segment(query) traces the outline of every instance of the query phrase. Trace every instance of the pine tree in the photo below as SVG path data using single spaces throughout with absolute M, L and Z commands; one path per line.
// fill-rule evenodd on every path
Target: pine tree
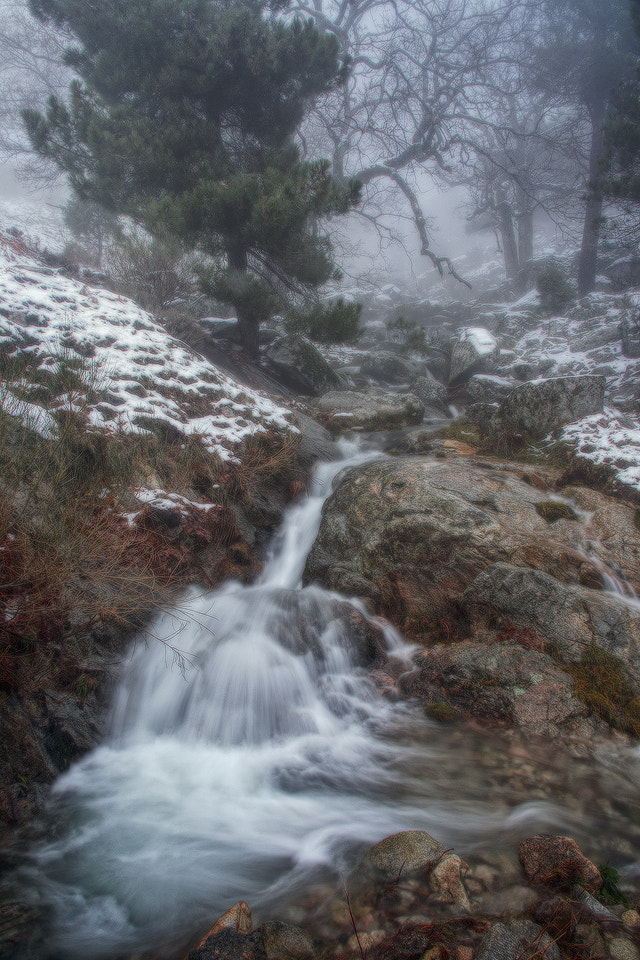
M 80 0 L 29 0 L 33 14 L 71 32 L 78 44 L 66 52 L 66 60 L 81 78 L 72 83 L 67 104 L 52 96 L 45 115 L 25 110 L 24 118 L 33 148 L 65 170 L 76 195 L 132 217 L 151 231 L 168 230 L 209 257 L 211 266 L 203 280 L 211 293 L 235 306 L 245 348 L 257 355 L 259 325 L 292 296 L 307 295 L 335 275 L 330 242 L 313 228 L 321 218 L 347 212 L 358 199 L 357 184 L 344 191 L 334 184 L 325 161 L 303 162 L 292 136 L 314 99 L 343 80 L 334 37 L 320 34 L 310 21 L 282 21 L 259 0 L 103 0 L 99 5 Z

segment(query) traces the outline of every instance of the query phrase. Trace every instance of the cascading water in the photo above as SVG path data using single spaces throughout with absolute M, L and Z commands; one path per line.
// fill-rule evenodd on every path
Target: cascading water
M 173 955 L 195 933 L 241 897 L 262 915 L 278 915 L 288 900 L 314 882 L 350 869 L 365 846 L 398 829 L 425 829 L 450 846 L 468 850 L 477 840 L 572 826 L 570 810 L 502 788 L 498 800 L 491 777 L 480 771 L 490 743 L 467 733 L 461 738 L 426 720 L 418 709 L 382 698 L 364 670 L 348 624 L 364 614 L 358 604 L 316 587 L 300 587 L 304 562 L 317 531 L 322 504 L 338 471 L 363 455 L 320 469 L 312 496 L 290 510 L 258 583 L 249 587 L 231 582 L 214 592 L 189 594 L 177 609 L 161 617 L 150 632 L 158 639 L 136 645 L 115 696 L 109 740 L 66 773 L 56 784 L 45 834 L 17 873 L 15 883 L 52 914 L 44 958 L 113 958 L 150 948 L 156 957 Z M 390 628 L 384 630 L 388 654 L 410 664 L 410 650 Z M 181 665 L 171 654 L 175 647 L 181 652 Z

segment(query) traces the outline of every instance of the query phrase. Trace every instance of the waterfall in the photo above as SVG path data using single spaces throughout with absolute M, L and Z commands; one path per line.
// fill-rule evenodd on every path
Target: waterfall
M 48 958 L 96 960 L 152 949 L 154 957 L 170 956 L 241 897 L 264 917 L 313 884 L 352 869 L 365 846 L 401 829 L 426 829 L 451 847 L 523 829 L 553 829 L 563 824 L 563 814 L 551 804 L 519 797 L 496 802 L 472 771 L 482 755 L 470 735 L 459 741 L 455 760 L 446 734 L 416 708 L 381 696 L 372 679 L 350 624 L 368 620 L 362 605 L 315 586 L 300 586 L 305 559 L 315 537 L 323 503 L 339 470 L 366 458 L 353 452 L 342 462 L 320 468 L 310 497 L 290 509 L 256 585 L 231 582 L 212 592 L 190 591 L 176 608 L 163 614 L 149 630 L 153 639 L 137 642 L 122 669 L 106 741 L 62 776 L 55 785 L 44 837 L 32 848 L 15 881 L 52 915 Z M 408 670 L 412 651 L 388 625 L 381 631 L 387 654 Z

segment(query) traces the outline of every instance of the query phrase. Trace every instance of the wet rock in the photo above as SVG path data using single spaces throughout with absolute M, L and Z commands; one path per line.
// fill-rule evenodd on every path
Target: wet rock
M 338 446 L 326 429 L 312 418 L 300 412 L 295 412 L 296 426 L 300 429 L 301 437 L 297 452 L 297 459 L 303 469 L 311 470 L 317 462 L 327 462 L 337 460 L 341 455 Z
M 538 902 L 532 914 L 533 920 L 541 925 L 554 940 L 571 936 L 576 929 L 578 912 L 570 901 L 560 896 L 552 896 Z
M 453 343 L 449 373 L 449 384 L 455 384 L 469 378 L 473 374 L 479 372 L 489 372 L 495 368 L 499 360 L 500 352 L 497 342 L 493 336 L 488 330 L 478 327 L 465 328 L 457 340 Z
M 492 723 L 503 721 L 519 728 L 529 736 L 540 735 L 555 736 L 566 725 L 588 713 L 584 705 L 572 696 L 573 681 L 548 655 L 533 649 L 525 649 L 516 643 L 502 642 L 489 645 L 464 643 L 444 646 L 438 645 L 425 651 L 417 661 L 415 671 L 401 680 L 401 687 L 408 695 L 417 697 L 427 704 L 448 704 L 460 715 L 476 717 Z M 522 635 L 521 643 L 528 639 Z
M 424 369 L 424 365 L 388 350 L 383 351 L 379 350 L 373 352 L 366 357 L 361 364 L 360 373 L 384 384 L 407 384 L 421 374 Z
M 44 956 L 45 940 L 43 932 L 43 920 L 40 909 L 32 905 L 17 901 L 9 900 L 0 904 L 0 957 L 4 960 L 22 960 L 26 957 Z
M 382 882 L 392 883 L 413 874 L 427 871 L 433 868 L 446 852 L 446 848 L 425 831 L 405 831 L 387 837 L 368 850 L 363 860 L 363 867 L 374 875 Z
M 591 917 L 601 921 L 618 923 L 618 919 L 614 914 L 583 887 L 579 884 L 575 884 L 572 888 L 572 897 L 576 903 L 580 905 L 583 915 Z
M 602 411 L 606 382 L 603 376 L 569 376 L 525 383 L 515 388 L 501 404 L 495 418 L 493 429 L 497 432 L 524 433 L 534 437 L 539 437 L 567 424 Z
M 522 841 L 519 846 L 519 855 L 520 861 L 530 882 L 561 886 L 579 881 L 587 891 L 594 892 L 602 887 L 602 877 L 595 865 L 584 856 L 575 841 L 568 837 L 558 836 L 538 836 Z
M 449 854 L 444 856 L 431 871 L 429 878 L 429 883 L 437 901 L 448 904 L 454 904 L 465 911 L 471 911 L 471 904 L 463 880 L 463 874 L 469 869 L 467 864 L 456 854 Z
M 608 955 L 604 940 L 597 927 L 590 924 L 579 924 L 575 931 L 573 939 L 575 944 L 585 950 L 585 955 L 589 957 L 589 960 L 604 960 Z
M 198 947 L 202 946 L 209 937 L 217 935 L 224 929 L 230 929 L 242 934 L 248 934 L 252 932 L 252 919 L 250 910 L 246 901 L 240 901 L 219 917 L 219 918 L 204 937 L 199 942 Z
M 335 491 L 325 504 L 318 536 L 306 563 L 305 580 L 319 580 L 331 588 L 372 598 L 377 608 L 411 636 L 441 638 L 444 630 L 462 630 L 469 636 L 467 611 L 460 608 L 460 595 L 488 565 L 508 561 L 535 568 L 560 581 L 578 583 L 579 570 L 585 559 L 575 548 L 576 522 L 560 519 L 551 528 L 535 509 L 538 503 L 549 499 L 549 494 L 516 474 L 452 456 L 451 461 L 418 457 L 378 461 L 345 471 L 338 479 Z M 605 633 L 611 628 L 605 621 L 618 615 L 621 606 L 605 604 L 598 608 Z M 566 603 L 559 584 L 554 594 L 554 603 Z
M 424 414 L 424 404 L 412 394 L 367 394 L 354 391 L 332 391 L 322 396 L 318 402 L 318 418 L 330 428 L 340 430 L 357 428 L 373 430 L 388 430 L 407 425 L 421 424 Z
M 640 612 L 613 595 L 595 592 L 581 586 L 562 583 L 543 571 L 503 564 L 487 566 L 465 592 L 463 600 L 477 637 L 487 636 L 483 630 L 496 616 L 506 618 L 516 627 L 532 630 L 563 662 L 578 663 L 589 644 L 595 644 L 620 659 L 627 665 L 629 680 L 637 685 L 640 672 Z
M 476 954 L 475 960 L 536 960 L 543 955 L 546 960 L 560 960 L 560 952 L 558 948 L 540 926 L 528 920 L 515 920 L 508 924 L 495 923 L 484 938 Z
M 223 928 L 217 933 L 208 937 L 199 947 L 189 953 L 187 960 L 267 960 L 262 943 L 262 937 L 259 931 L 249 935 L 245 935 L 233 929 Z
M 319 661 L 324 661 L 331 653 L 332 645 L 338 642 L 350 653 L 354 663 L 360 666 L 379 666 L 386 658 L 386 645 L 384 631 L 380 623 L 374 622 L 349 601 L 335 596 L 331 597 L 311 586 L 304 591 L 283 589 L 274 596 L 274 602 L 264 606 L 263 613 L 265 628 L 276 632 L 283 647 L 299 655 L 312 654 Z
M 261 928 L 264 951 L 268 960 L 305 960 L 314 956 L 315 950 L 312 938 L 301 927 L 278 921 L 270 921 L 263 924 Z
M 306 395 L 317 396 L 340 386 L 341 382 L 340 378 L 316 347 L 309 341 L 296 334 L 278 338 L 278 339 L 264 349 L 264 355 L 274 374 L 286 385 Z

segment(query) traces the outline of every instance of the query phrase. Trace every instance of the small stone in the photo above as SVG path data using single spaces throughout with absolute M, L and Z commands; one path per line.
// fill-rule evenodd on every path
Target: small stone
M 358 935 L 354 934 L 347 940 L 347 947 L 350 951 L 359 952 L 365 952 L 371 948 L 375 943 L 373 937 L 367 933 L 358 933 Z
M 380 878 L 388 882 L 393 882 L 410 874 L 431 869 L 438 863 L 447 850 L 444 846 L 424 831 L 405 831 L 387 837 L 368 850 L 364 859 L 364 865 L 380 875 Z
M 611 960 L 640 960 L 640 953 L 634 944 L 629 940 L 621 938 L 615 938 L 607 943 Z
M 595 926 L 588 924 L 581 924 L 577 926 L 574 936 L 575 943 L 584 947 L 590 960 L 604 960 L 607 956 L 607 952 L 603 939 Z
M 462 878 L 462 873 L 470 868 L 458 855 L 452 854 L 444 856 L 431 872 L 429 881 L 436 899 L 440 902 L 454 904 L 466 911 L 471 911 L 471 905 Z
M 585 912 L 589 913 L 594 918 L 602 921 L 617 922 L 617 917 L 594 897 L 585 890 L 579 885 L 575 885 L 572 889 L 572 897 L 578 902 Z
M 473 960 L 474 952 L 472 948 L 468 946 L 457 946 L 454 955 L 454 960 Z
M 625 927 L 632 929 L 640 926 L 640 914 L 636 909 L 632 909 L 622 912 L 621 919 Z
M 529 880 L 533 883 L 560 885 L 578 881 L 590 892 L 594 892 L 602 887 L 602 878 L 595 865 L 582 854 L 576 842 L 570 838 L 559 836 L 552 837 L 538 836 L 522 841 L 519 847 L 519 858 Z
M 525 960 L 533 960 L 543 956 L 547 960 L 560 960 L 560 954 L 558 948 L 540 926 L 527 920 L 518 920 L 508 924 L 496 923 L 489 930 L 482 941 L 476 955 L 476 960 Z

